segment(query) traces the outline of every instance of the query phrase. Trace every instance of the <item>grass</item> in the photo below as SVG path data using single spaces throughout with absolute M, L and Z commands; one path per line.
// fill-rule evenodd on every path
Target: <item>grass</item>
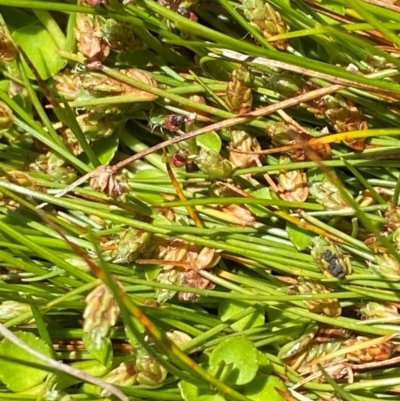
M 112 0 L 46 1 L 0 0 L 0 335 L 0 400 L 94 400 L 281 401 L 398 399 L 400 274 L 399 205 L 400 181 L 399 53 L 400 7 L 395 1 L 353 0 L 313 1 L 210 0 L 196 1 Z

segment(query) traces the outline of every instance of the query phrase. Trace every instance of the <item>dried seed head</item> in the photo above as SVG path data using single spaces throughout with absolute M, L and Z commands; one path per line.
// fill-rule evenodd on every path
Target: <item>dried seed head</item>
M 363 319 L 367 320 L 376 319 L 384 319 L 393 320 L 391 319 L 397 320 L 399 319 L 399 315 L 397 307 L 393 304 L 387 303 L 367 302 L 363 307 L 362 306 L 359 310 Z
M 250 153 L 254 151 L 259 151 L 261 148 L 257 139 L 253 137 L 246 131 L 232 130 L 231 133 L 231 137 L 229 159 L 233 166 L 239 168 L 245 168 L 250 167 L 256 164 L 257 160 L 259 160 L 259 155 Z M 239 153 L 234 151 L 236 150 L 243 152 L 247 153 Z
M 400 208 L 398 207 L 392 207 L 386 211 L 385 216 L 386 224 L 389 231 L 390 232 L 395 232 L 400 226 Z
M 152 258 L 156 259 L 160 259 L 171 262 L 190 263 L 189 261 L 194 260 L 197 256 L 201 249 L 201 246 L 182 240 L 178 239 L 169 240 L 161 241 L 153 252 Z M 161 265 L 165 270 L 169 270 L 176 267 L 172 264 Z
M 12 126 L 14 122 L 14 118 L 13 113 L 10 107 L 5 103 L 0 101 L 0 132 L 4 130 L 9 130 Z M 0 53 L 1 55 L 1 51 L 0 49 Z
M 182 284 L 189 286 L 193 288 L 203 289 L 207 289 L 211 290 L 215 287 L 214 283 L 203 277 L 198 273 L 194 270 L 189 270 L 184 273 L 184 279 Z M 199 298 L 199 294 L 179 292 L 178 296 L 180 301 L 191 302 L 195 302 Z
M 15 301 L 8 300 L 0 303 L 0 321 L 3 322 L 13 319 L 22 315 L 32 310 L 29 304 L 20 303 Z
M 370 346 L 370 347 L 354 351 L 346 354 L 346 358 L 356 363 L 364 363 L 384 361 L 391 358 L 395 351 L 395 345 L 391 341 L 387 341 L 382 343 Z M 346 347 L 363 342 L 369 340 L 369 338 L 359 336 L 359 337 L 346 340 L 343 344 Z
M 174 239 L 167 242 L 165 241 L 158 245 L 153 252 L 152 259 L 161 259 L 173 263 L 162 265 L 164 271 L 158 277 L 158 281 L 162 283 L 186 285 L 196 288 L 213 288 L 213 284 L 197 273 L 200 270 L 212 268 L 219 262 L 220 258 L 217 250 L 206 247 L 202 248 L 201 246 L 178 239 Z M 177 291 L 162 290 L 157 292 L 157 301 L 162 302 L 173 297 Z M 184 300 L 195 300 L 197 296 L 190 294 L 186 294 L 179 293 L 179 299 Z
M 82 90 L 82 74 L 75 73 L 67 70 L 65 72 L 55 75 L 54 78 L 56 88 L 59 94 L 67 100 L 74 100 L 78 99 L 79 95 Z
M 331 159 L 331 149 L 329 144 L 318 143 L 310 145 L 308 142 L 312 137 L 304 132 L 298 132 L 294 130 L 293 126 L 286 122 L 279 122 L 267 127 L 266 132 L 275 146 L 282 146 L 300 144 L 301 148 L 294 149 L 287 152 L 293 160 L 301 161 L 310 159 L 308 149 L 310 149 L 318 155 L 322 160 Z
M 168 338 L 171 340 L 179 347 L 182 345 L 186 344 L 188 342 L 192 339 L 188 334 L 181 331 L 175 330 L 171 331 L 166 333 Z
M 100 73 L 96 72 L 86 73 L 81 75 L 81 84 L 83 89 L 96 96 L 101 95 L 113 96 L 114 95 L 137 95 L 148 101 L 156 100 L 157 96 L 136 88 L 133 86 Z M 157 87 L 157 83 L 148 72 L 141 70 L 131 68 L 133 69 L 124 69 L 117 71 L 120 73 L 130 78 L 155 88 Z
M 111 328 L 115 325 L 120 311 L 117 303 L 112 293 L 105 284 L 101 284 L 92 291 L 86 298 L 86 307 L 83 315 L 84 321 L 83 331 L 89 335 L 96 347 L 101 347 L 101 340 L 109 334 Z
M 160 386 L 164 382 L 166 378 L 168 373 L 164 367 L 152 357 L 148 355 L 145 351 L 137 352 L 136 367 L 138 371 L 137 378 L 138 384 L 151 387 Z
M 174 269 L 166 271 L 159 274 L 157 278 L 158 283 L 167 284 L 183 285 L 185 279 L 184 272 Z M 162 303 L 166 302 L 167 300 L 171 299 L 176 295 L 177 291 L 165 289 L 158 289 L 156 292 L 156 296 L 157 302 Z
M 285 98 L 289 98 L 297 96 L 301 94 L 305 91 L 306 87 L 306 83 L 303 79 L 296 75 L 292 75 L 287 73 L 272 75 L 269 81 L 269 85 L 271 89 L 278 93 Z
M 260 0 L 244 0 L 242 3 L 245 17 L 250 21 L 251 25 L 258 29 L 263 35 L 267 39 L 273 36 L 287 32 L 288 28 L 282 19 L 280 15 L 271 5 Z M 288 43 L 286 40 L 278 40 L 271 43 L 280 50 L 286 50 Z
M 133 32 L 131 24 L 125 22 L 119 21 L 112 19 L 108 19 L 103 23 L 101 25 L 101 30 L 103 39 L 110 46 L 110 50 L 118 53 L 125 52 L 130 52 L 144 50 L 147 48 L 143 41 Z
M 34 179 L 28 174 L 24 172 L 16 170 L 10 170 L 12 171 L 8 171 L 6 176 L 8 180 L 9 181 L 23 187 L 35 187 L 36 183 Z
M 206 104 L 206 100 L 203 96 L 197 95 L 192 95 L 189 97 L 189 101 L 190 100 L 193 102 L 199 103 L 204 105 Z M 184 108 L 186 109 L 185 110 L 195 113 L 199 111 L 196 109 L 194 109 L 189 106 L 188 106 Z
M 337 132 L 347 132 L 357 130 L 363 130 L 368 129 L 368 124 L 362 112 L 349 100 L 347 100 L 338 94 L 333 95 L 327 95 L 313 101 L 308 109 L 311 112 L 318 118 L 327 119 L 330 125 L 332 125 Z M 353 140 L 344 141 L 344 143 L 353 149 L 361 152 L 365 147 L 365 138 L 358 138 Z
M 97 112 L 91 112 L 77 117 L 77 121 L 88 142 L 94 142 L 109 137 L 124 124 L 126 120 L 124 116 L 104 113 L 101 114 Z M 83 150 L 80 144 L 72 130 L 67 128 L 62 131 L 62 137 L 63 141 L 74 154 L 77 155 L 81 154 Z M 115 107 L 113 111 L 116 111 Z
M 231 205 L 222 207 L 222 211 L 234 217 L 238 222 L 239 223 L 244 226 L 253 226 L 257 221 L 255 217 L 251 212 L 249 209 L 244 206 L 240 205 L 232 204 Z
M 90 185 L 94 189 L 105 193 L 112 198 L 118 198 L 127 193 L 129 190 L 127 183 L 124 180 L 122 176 L 118 175 L 114 175 L 114 172 L 112 168 L 108 166 L 98 170 L 97 175 L 94 175 L 90 181 Z
M 232 164 L 226 159 L 225 159 L 216 152 L 209 149 L 204 148 L 200 148 L 199 155 L 195 158 L 195 162 L 199 169 L 210 176 L 211 179 L 223 179 L 227 178 L 231 175 L 233 168 Z
M 314 197 L 316 201 L 324 206 L 328 210 L 339 210 L 350 207 L 342 196 L 338 188 L 332 183 L 328 181 L 319 181 L 313 183 L 310 188 L 310 194 Z
M 16 59 L 18 55 L 18 50 L 15 45 L 14 42 L 9 34 L 6 30 L 2 23 L 1 25 L 0 23 L 0 61 L 7 62 L 5 63 L 10 62 Z
M 252 103 L 252 93 L 250 87 L 253 81 L 253 77 L 251 73 L 243 67 L 238 70 L 234 70 L 231 75 L 231 81 L 228 83 L 226 101 L 228 108 L 229 106 L 230 111 L 236 114 L 243 114 L 247 113 L 251 111 Z
M 279 184 L 278 187 L 279 191 L 279 195 L 282 199 L 293 202 L 303 202 L 307 200 L 309 191 L 308 190 L 307 175 L 300 170 L 284 170 L 279 173 L 278 180 Z M 286 156 L 281 156 L 279 160 L 279 164 L 286 164 L 290 163 L 290 158 Z
M 209 269 L 217 265 L 221 259 L 217 251 L 213 248 L 203 247 L 195 259 L 191 259 L 194 255 L 189 253 L 189 261 L 193 269 L 194 270 L 198 270 Z
M 122 264 L 131 263 L 136 260 L 139 255 L 146 247 L 151 237 L 149 233 L 131 228 L 129 228 L 118 235 L 117 238 L 103 244 L 102 243 L 102 248 L 106 250 L 105 255 L 110 257 L 113 263 Z
M 311 299 L 303 301 L 307 306 L 309 310 L 315 313 L 323 313 L 328 316 L 333 317 L 337 317 L 341 315 L 342 310 L 339 302 L 337 298 L 332 298 L 328 299 Z M 307 281 L 303 279 L 299 279 L 299 284 L 297 288 L 298 293 L 303 295 L 310 294 L 322 294 L 331 292 L 324 286 L 318 283 L 311 280 Z
M 136 367 L 136 360 L 129 361 L 123 362 L 116 368 L 107 373 L 103 378 L 106 382 L 120 386 L 131 386 L 137 383 L 137 377 L 138 371 Z M 110 395 L 107 390 L 102 390 L 100 394 L 101 397 L 106 397 Z
M 155 100 L 157 96 L 136 88 L 133 86 L 109 77 L 99 72 L 76 72 L 66 71 L 55 76 L 56 87 L 59 93 L 68 100 L 77 100 L 103 96 L 134 95 L 140 96 L 143 100 L 150 101 Z M 137 69 L 123 69 L 117 71 L 128 77 L 146 84 L 152 87 L 156 88 L 157 84 L 150 74 L 145 71 Z M 96 113 L 105 113 L 101 110 L 113 110 L 110 105 L 105 107 L 95 107 Z M 118 105 L 118 109 L 130 109 L 125 105 Z M 105 115 L 99 115 L 98 120 Z
M 284 122 L 278 122 L 271 125 L 267 126 L 266 133 L 270 138 L 272 142 L 275 146 L 283 146 L 292 143 L 292 139 L 296 134 L 294 130 L 290 127 L 288 123 Z M 292 135 L 289 135 L 288 132 L 290 130 L 292 131 Z
M 372 268 L 376 272 L 381 275 L 396 276 L 400 276 L 400 264 L 394 256 L 386 253 L 387 254 L 377 255 L 376 254 L 375 258 L 377 265 Z
M 89 14 L 77 13 L 76 16 L 76 23 L 75 34 L 78 44 L 78 50 L 86 57 L 91 60 L 95 59 L 101 61 L 105 60 L 108 56 L 110 52 L 110 48 L 106 41 L 103 38 L 99 16 Z

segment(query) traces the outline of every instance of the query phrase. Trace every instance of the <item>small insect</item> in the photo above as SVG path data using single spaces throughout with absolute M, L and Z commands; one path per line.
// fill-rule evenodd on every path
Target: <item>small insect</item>
M 329 272 L 335 277 L 339 279 L 343 279 L 345 276 L 345 269 L 341 264 L 338 258 L 330 249 L 326 249 L 323 253 L 323 257 L 325 261 L 329 263 L 328 268 Z
M 179 129 L 187 120 L 187 116 L 185 115 L 177 114 L 173 114 L 169 116 L 165 123 L 165 128 L 169 129 L 171 131 L 175 131 Z

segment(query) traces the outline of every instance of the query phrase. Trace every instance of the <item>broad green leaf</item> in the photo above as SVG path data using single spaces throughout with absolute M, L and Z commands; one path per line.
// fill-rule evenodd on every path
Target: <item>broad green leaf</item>
M 52 36 L 38 20 L 37 18 L 24 12 L 14 9 L 10 12 L 9 10 L 5 11 L 5 17 L 14 40 L 24 51 L 27 56 L 36 69 L 40 77 L 45 80 L 55 75 L 67 64 L 67 60 L 61 57 L 58 53 L 58 47 Z M 30 76 L 31 80 L 35 77 Z
M 114 134 L 106 138 L 104 138 L 96 142 L 93 147 L 93 151 L 98 158 L 102 165 L 107 165 L 111 162 L 115 155 L 118 148 L 119 142 L 118 134 Z
M 275 388 L 277 388 L 285 391 L 286 387 L 284 383 L 278 377 L 274 376 L 270 376 L 262 374 L 258 376 L 249 384 L 245 388 L 244 394 L 250 399 L 254 401 L 285 401 L 285 399 L 282 395 L 277 392 Z
M 83 333 L 82 339 L 86 349 L 90 354 L 92 356 L 106 367 L 111 367 L 113 359 L 113 354 L 111 340 L 107 337 L 103 338 L 96 344 L 91 337 L 87 333 Z
M 290 239 L 297 249 L 300 251 L 307 249 L 311 244 L 312 239 L 314 236 L 311 232 L 290 222 L 287 222 L 286 227 L 286 231 Z
M 29 363 L 41 364 L 42 362 L 7 339 L 4 339 L 0 345 L 0 379 L 11 391 L 16 392 L 26 391 L 40 384 L 50 372 L 29 366 Z M 35 336 L 33 333 L 19 331 L 14 333 L 19 338 L 27 345 L 31 348 L 47 356 L 51 357 L 51 351 L 48 345 L 41 339 Z M 2 359 L 1 356 L 19 359 L 20 363 L 10 361 Z
M 217 153 L 220 153 L 222 145 L 222 143 L 221 139 L 217 133 L 213 131 L 210 132 L 196 137 L 196 141 L 197 145 L 211 150 Z
M 236 331 L 243 331 L 243 330 L 262 325 L 265 323 L 265 315 L 263 307 L 256 305 L 254 305 L 255 311 L 243 318 L 233 323 L 231 327 Z M 232 317 L 241 312 L 247 308 L 252 305 L 252 303 L 243 301 L 227 300 L 222 300 L 219 305 L 218 314 L 223 322 L 227 321 Z
M 215 372 L 219 370 L 222 365 L 226 366 L 230 366 L 231 370 L 225 381 L 227 385 L 243 385 L 248 383 L 253 380 L 257 372 L 259 366 L 257 350 L 252 342 L 245 336 L 238 337 L 229 338 L 221 342 L 213 351 L 210 357 L 210 369 Z

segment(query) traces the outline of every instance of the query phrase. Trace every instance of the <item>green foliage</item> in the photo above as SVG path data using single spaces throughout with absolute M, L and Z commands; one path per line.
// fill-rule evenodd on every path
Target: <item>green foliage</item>
M 242 385 L 247 384 L 253 380 L 257 372 L 259 366 L 257 350 L 252 342 L 243 336 L 223 340 L 213 351 L 210 357 L 210 369 L 214 372 L 223 372 L 224 380 L 227 384 L 234 385 Z
M 0 366 L 0 379 L 12 392 L 20 392 L 28 390 L 40 384 L 48 376 L 49 371 L 38 368 L 35 364 L 42 364 L 40 360 L 26 351 L 22 349 L 7 339 L 3 339 L 0 345 L 0 359 L 2 359 Z M 41 339 L 37 337 L 32 333 L 28 332 L 19 331 L 14 334 L 28 346 L 38 352 L 47 356 L 51 356 L 51 351 L 47 344 Z
M 395 1 L 324 0 L 303 2 L 299 0 L 103 1 L 0 0 L 0 320 L 4 336 L 0 345 L 1 399 L 36 399 L 64 401 L 68 399 L 226 401 L 280 401 L 299 396 L 289 390 L 293 385 L 304 399 L 391 399 L 400 381 L 390 363 L 398 358 L 397 329 L 400 283 L 400 181 L 398 153 L 400 141 L 399 7 Z M 61 363 L 42 370 L 42 361 L 13 344 L 10 329 L 29 347 Z M 352 375 L 334 355 L 359 366 Z

